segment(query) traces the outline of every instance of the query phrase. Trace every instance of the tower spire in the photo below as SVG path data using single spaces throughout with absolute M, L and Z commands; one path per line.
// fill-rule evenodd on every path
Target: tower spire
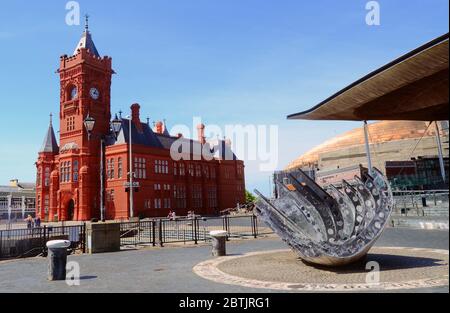
M 89 30 L 89 18 L 90 16 L 86 14 L 85 17 L 85 29 L 79 42 L 73 54 L 74 55 L 78 54 L 78 50 L 82 48 L 84 48 L 90 51 L 90 53 L 97 57 L 101 57 L 92 39 L 92 36 Z
M 57 142 L 54 132 L 52 124 L 52 114 L 50 114 L 50 120 L 49 127 L 40 150 L 39 152 L 42 153 L 52 153 L 56 154 L 59 152 L 59 148 Z

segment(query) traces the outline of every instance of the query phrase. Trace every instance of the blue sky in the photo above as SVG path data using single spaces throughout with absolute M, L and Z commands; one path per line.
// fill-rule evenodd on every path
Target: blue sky
M 79 1 L 82 14 L 90 13 L 90 28 L 100 54 L 112 56 L 115 71 L 112 88 L 112 111 L 127 110 L 132 102 L 141 103 L 143 117 L 149 116 L 153 120 L 166 118 L 169 125 L 192 124 L 192 116 L 201 116 L 204 122 L 216 124 L 277 124 L 280 130 L 279 151 L 279 168 L 283 168 L 292 160 L 324 140 L 360 125 L 352 122 L 336 122 L 286 121 L 286 115 L 307 109 L 369 72 L 422 44 L 448 31 L 448 0 L 381 0 L 381 25 L 369 27 L 365 22 L 365 0 L 336 1 L 332 0 L 301 1 L 297 0 L 152 0 L 109 1 Z M 84 27 L 65 25 L 66 1 L 1 0 L 0 5 L 0 105 L 3 116 L 1 124 L 0 184 L 6 184 L 12 177 L 25 181 L 34 181 L 35 172 L 34 163 L 48 125 L 48 112 L 57 113 L 59 108 L 58 76 L 54 73 L 59 65 L 59 55 L 72 53 Z M 257 188 L 266 193 L 269 189 L 269 172 L 258 172 L 256 164 L 248 161 L 247 182 L 249 189 Z

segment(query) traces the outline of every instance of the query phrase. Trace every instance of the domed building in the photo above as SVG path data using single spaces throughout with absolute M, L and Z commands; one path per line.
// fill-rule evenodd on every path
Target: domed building
M 373 166 L 381 170 L 386 174 L 393 184 L 402 185 L 397 187 L 403 189 L 425 188 L 430 187 L 436 188 L 442 181 L 439 168 L 438 151 L 435 129 L 429 122 L 414 121 L 381 121 L 369 125 L 368 129 Z M 287 170 L 294 170 L 299 168 L 311 174 L 320 185 L 337 184 L 343 179 L 350 180 L 356 175 L 360 174 L 363 167 L 367 167 L 367 160 L 365 148 L 364 129 L 360 127 L 326 141 L 298 158 L 288 165 Z M 447 172 L 449 151 L 448 142 L 448 121 L 441 124 L 441 133 Z M 418 176 L 427 176 L 427 181 L 418 182 Z

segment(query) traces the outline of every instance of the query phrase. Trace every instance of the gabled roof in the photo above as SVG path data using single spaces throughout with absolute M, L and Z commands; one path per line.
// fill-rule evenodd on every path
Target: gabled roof
M 52 125 L 52 121 L 50 120 L 49 128 L 48 129 L 39 153 L 55 153 L 55 154 L 59 153 L 59 148 L 57 142 Z
M 141 145 L 150 147 L 163 148 L 163 146 L 158 139 L 156 135 L 148 125 L 148 124 L 141 123 L 141 130 L 138 130 L 134 122 L 131 123 L 132 127 L 131 131 L 132 133 L 132 144 Z M 117 137 L 117 139 L 112 141 L 108 142 L 108 145 L 120 144 L 129 143 L 129 123 L 130 123 L 129 119 L 121 119 L 122 123 L 121 131 Z
M 170 150 L 173 144 L 178 140 L 180 140 L 178 147 L 178 153 L 179 153 L 186 157 L 191 154 L 196 155 L 204 153 L 208 154 L 207 158 L 213 158 L 221 160 L 237 160 L 236 156 L 232 150 L 230 145 L 226 141 L 222 140 L 214 140 L 207 142 L 203 145 L 198 141 L 191 139 L 168 136 L 161 134 L 156 134 L 158 139 L 162 144 L 164 148 Z M 189 147 L 189 151 L 182 151 L 184 147 Z

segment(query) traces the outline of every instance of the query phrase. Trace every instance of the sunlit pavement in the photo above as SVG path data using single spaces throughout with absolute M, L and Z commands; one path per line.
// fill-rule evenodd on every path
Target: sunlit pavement
M 210 247 L 206 245 L 181 247 L 167 246 L 163 248 L 128 251 L 106 254 L 70 256 L 69 261 L 77 261 L 81 268 L 81 285 L 69 287 L 65 282 L 50 282 L 46 281 L 47 269 L 47 259 L 39 258 L 0 262 L 0 292 L 199 292 L 204 293 L 227 292 L 273 292 L 266 289 L 255 289 L 212 282 L 196 275 L 192 270 L 195 265 L 210 258 Z M 376 246 L 393 247 L 409 247 L 443 249 L 448 250 L 449 240 L 449 231 L 437 231 L 402 229 L 394 229 L 388 228 L 378 242 Z M 230 242 L 227 246 L 229 255 L 234 255 L 258 251 L 264 251 L 280 249 L 286 249 L 286 245 L 276 237 L 255 240 L 249 239 Z M 414 292 L 449 292 L 448 286 L 423 289 L 415 289 Z

